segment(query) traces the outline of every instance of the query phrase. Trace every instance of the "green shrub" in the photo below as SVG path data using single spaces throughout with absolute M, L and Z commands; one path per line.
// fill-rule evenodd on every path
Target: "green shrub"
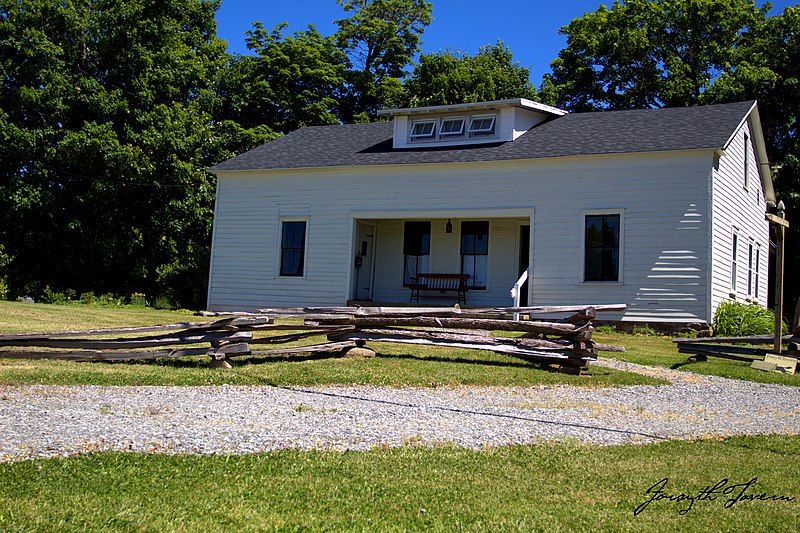
M 12 258 L 4 252 L 4 246 L 0 243 L 0 299 L 5 300 L 9 298 L 8 289 L 8 282 L 5 270 Z
M 615 327 L 609 324 L 604 324 L 596 327 L 595 330 L 596 333 L 605 334 L 612 334 L 617 333 L 617 331 Z
M 63 304 L 67 303 L 68 298 L 65 293 L 52 290 L 49 285 L 44 288 L 42 296 L 42 302 L 50 304 Z
M 636 335 L 653 336 L 658 335 L 657 331 L 651 327 L 647 323 L 643 326 L 637 326 L 632 329 L 632 334 Z
M 155 296 L 153 306 L 156 309 L 173 310 L 177 308 L 177 307 L 173 302 L 170 296 L 164 294 L 160 294 Z
M 773 311 L 755 304 L 750 304 L 726 300 L 721 303 L 716 311 L 713 322 L 714 334 L 718 336 L 734 336 L 766 335 L 774 332 L 775 316 Z M 784 321 L 783 326 L 784 333 L 788 331 L 788 326 Z
M 144 293 L 135 292 L 130 295 L 129 301 L 129 305 L 135 307 L 139 307 L 143 308 L 147 306 L 146 298 Z
M 90 292 L 85 292 L 80 294 L 80 302 L 85 305 L 90 305 L 95 302 L 94 301 L 94 292 L 92 291 L 88 291 Z
M 124 298 L 117 296 L 112 293 L 105 293 L 100 296 L 95 298 L 95 304 L 102 306 L 119 306 L 123 305 Z

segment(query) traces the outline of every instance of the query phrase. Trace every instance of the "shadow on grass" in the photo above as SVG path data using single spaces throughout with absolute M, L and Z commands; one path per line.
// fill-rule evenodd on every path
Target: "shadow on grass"
M 688 359 L 687 360 L 682 362 L 676 363 L 670 366 L 669 368 L 673 370 L 679 370 L 684 366 L 692 364 L 696 362 Z
M 727 438 L 723 440 L 723 444 L 732 448 L 737 448 L 760 452 L 768 452 L 787 457 L 800 457 L 800 450 L 796 449 L 777 449 L 767 442 L 760 441 L 754 436 L 741 436 L 739 437 Z M 754 437 L 754 444 L 749 444 L 746 442 L 738 442 L 742 440 L 747 440 L 751 437 Z
M 558 372 L 545 364 L 513 360 L 505 361 L 495 361 L 455 357 L 421 356 L 410 354 L 388 354 L 376 352 L 376 359 L 395 359 L 437 363 L 452 363 L 499 367 L 522 368 L 531 368 L 553 372 Z M 291 362 L 306 362 L 345 358 L 338 352 L 325 352 L 322 353 L 270 356 L 260 356 L 256 354 L 242 357 L 231 358 L 234 362 L 244 365 L 258 365 Z M 177 366 L 185 361 L 165 360 L 165 365 Z M 201 362 L 197 364 L 191 363 L 185 366 L 193 366 L 203 367 L 207 363 Z
M 410 354 L 376 354 L 379 358 L 394 359 L 404 359 L 425 362 L 458 363 L 487 366 L 521 368 L 532 368 L 556 372 L 545 365 L 536 363 L 512 360 L 506 361 L 494 361 L 480 360 L 456 357 L 419 356 Z

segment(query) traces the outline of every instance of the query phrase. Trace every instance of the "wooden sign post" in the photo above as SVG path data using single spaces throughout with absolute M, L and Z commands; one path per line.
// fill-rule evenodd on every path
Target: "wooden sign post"
M 777 250 L 776 251 L 776 270 L 775 293 L 775 316 L 774 351 L 779 354 L 782 352 L 782 327 L 783 305 L 783 296 L 784 242 L 785 230 L 789 227 L 789 223 L 785 217 L 785 207 L 782 201 L 777 205 L 777 215 L 769 213 L 765 215 L 766 219 L 775 226 Z

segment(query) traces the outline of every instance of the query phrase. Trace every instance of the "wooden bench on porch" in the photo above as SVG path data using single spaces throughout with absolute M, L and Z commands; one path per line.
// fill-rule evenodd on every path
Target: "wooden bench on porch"
M 469 274 L 429 273 L 418 273 L 416 277 L 411 277 L 412 283 L 408 286 L 411 290 L 410 298 L 409 302 L 419 302 L 420 291 L 432 291 L 444 293 L 449 292 L 453 292 L 457 293 L 457 303 L 466 305 L 467 282 L 469 278 Z M 436 295 L 430 297 L 448 297 L 445 295 Z

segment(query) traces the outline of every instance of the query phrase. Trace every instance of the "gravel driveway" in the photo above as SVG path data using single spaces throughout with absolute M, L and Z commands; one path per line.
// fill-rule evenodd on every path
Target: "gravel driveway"
M 162 387 L 39 386 L 0 386 L 0 462 L 108 450 L 167 453 L 238 454 L 290 448 L 336 450 L 362 450 L 385 445 L 450 443 L 469 448 L 523 444 L 570 439 L 590 444 L 609 445 L 731 435 L 800 434 L 800 388 L 740 381 L 600 359 L 596 364 L 668 379 L 671 385 L 591 388 L 567 386 L 501 387 L 394 388 L 366 386 L 284 387 L 258 386 Z

